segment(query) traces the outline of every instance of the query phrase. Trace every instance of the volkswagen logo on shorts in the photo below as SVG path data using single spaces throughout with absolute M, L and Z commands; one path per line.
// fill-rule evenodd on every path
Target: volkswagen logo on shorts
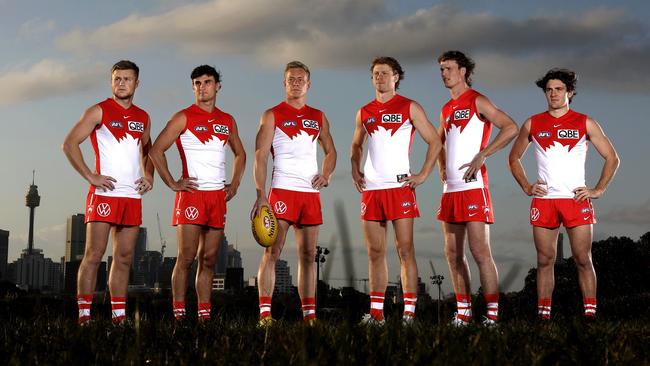
M 277 201 L 274 205 L 275 212 L 278 214 L 284 214 L 287 210 L 287 204 L 282 201 Z
M 530 215 L 531 221 L 536 221 L 539 219 L 540 213 L 538 209 L 536 208 L 532 208 L 530 212 Z
M 198 218 L 199 212 L 197 208 L 193 206 L 190 206 L 185 209 L 185 217 L 189 220 L 194 220 Z
M 109 214 L 110 216 L 111 210 L 110 205 L 107 203 L 103 202 L 98 205 L 97 204 L 96 212 L 102 217 L 107 217 Z

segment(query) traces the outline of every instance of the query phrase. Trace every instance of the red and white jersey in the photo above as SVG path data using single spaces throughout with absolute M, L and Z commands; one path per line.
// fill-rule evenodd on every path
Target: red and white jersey
M 319 110 L 306 105 L 299 109 L 294 108 L 284 101 L 271 109 L 274 116 L 275 128 L 271 151 L 273 156 L 273 170 L 271 187 L 295 191 L 308 192 L 319 192 L 311 186 L 311 181 L 318 172 L 317 149 L 318 140 L 323 119 L 323 113 Z
M 102 116 L 101 123 L 90 133 L 90 138 L 95 154 L 95 164 L 97 173 L 115 178 L 114 190 L 105 190 L 91 185 L 90 192 L 98 195 L 116 197 L 140 198 L 135 181 L 141 177 L 140 171 L 141 163 L 141 139 L 150 118 L 147 113 L 133 104 L 128 109 L 124 108 L 113 99 L 109 98 L 97 104 L 102 109 Z
M 445 134 L 442 138 L 445 146 L 446 160 L 446 181 L 443 186 L 443 192 L 455 192 L 488 187 L 488 176 L 485 164 L 478 175 L 473 179 L 466 181 L 463 177 L 467 168 L 459 170 L 460 166 L 471 162 L 475 156 L 489 143 L 492 126 L 491 122 L 481 117 L 477 110 L 476 99 L 482 95 L 473 89 L 469 89 L 456 99 L 450 99 L 441 109 L 444 125 Z
M 412 100 L 400 95 L 396 95 L 385 103 L 374 100 L 362 107 L 360 111 L 361 121 L 368 135 L 368 152 L 364 167 L 364 173 L 366 185 L 365 190 L 371 190 L 397 188 L 403 186 L 398 180 L 410 175 L 410 166 L 409 155 L 415 129 L 410 121 L 410 108 Z
M 226 147 L 234 121 L 232 116 L 215 107 L 212 112 L 207 112 L 195 104 L 183 110 L 186 118 L 186 127 L 176 140 L 182 163 L 183 178 L 195 177 L 199 190 L 216 190 L 225 188 L 226 176 Z
M 529 140 L 534 141 L 538 172 L 538 178 L 547 183 L 548 194 L 542 198 L 574 198 L 573 190 L 579 187 L 585 186 L 585 164 L 588 147 L 586 125 L 587 115 L 570 110 L 558 119 L 546 112 L 532 116 L 530 129 Z

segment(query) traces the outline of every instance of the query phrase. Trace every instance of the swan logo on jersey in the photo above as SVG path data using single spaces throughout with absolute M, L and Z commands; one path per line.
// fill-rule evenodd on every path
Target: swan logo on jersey
M 128 129 L 129 131 L 140 132 L 144 132 L 145 128 L 145 127 L 144 123 L 135 121 L 129 121 L 128 124 Z
M 469 209 L 467 210 L 476 210 L 478 209 L 478 205 L 474 204 L 469 204 L 467 208 Z
M 305 128 L 319 130 L 319 126 L 318 122 L 314 120 L 304 119 L 302 121 L 303 128 Z
M 558 139 L 578 139 L 579 137 L 579 130 L 575 129 L 560 129 L 557 131 L 557 135 Z
M 122 123 L 123 122 L 117 121 L 111 121 L 109 124 L 110 127 L 113 128 L 122 128 L 124 127 Z
M 402 114 L 382 114 L 382 122 L 385 123 L 402 123 Z
M 294 121 L 284 121 L 282 124 L 283 127 L 296 127 L 297 125 L 298 124 Z
M 208 127 L 204 125 L 198 125 L 194 127 L 194 131 L 199 132 L 208 132 Z
M 229 130 L 228 126 L 224 125 L 214 124 L 213 127 L 214 133 L 221 134 L 229 135 Z
M 470 117 L 470 109 L 465 109 L 461 110 L 458 110 L 454 111 L 453 115 L 453 119 L 456 120 L 460 120 L 469 119 Z
M 552 136 L 551 132 L 547 131 L 539 131 L 537 135 L 538 138 L 550 138 Z

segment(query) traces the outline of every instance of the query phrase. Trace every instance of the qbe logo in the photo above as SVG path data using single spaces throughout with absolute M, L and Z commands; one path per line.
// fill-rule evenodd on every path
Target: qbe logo
M 382 122 L 385 123 L 402 123 L 402 114 L 382 114 Z
M 558 136 L 557 134 L 558 139 L 578 139 L 579 137 L 579 130 L 575 129 L 561 129 L 559 130 L 558 131 Z
M 128 123 L 128 129 L 129 131 L 144 132 L 145 128 L 144 122 L 130 121 Z
M 470 109 L 465 109 L 463 110 L 455 110 L 453 116 L 454 116 L 454 120 L 458 120 L 469 119 L 470 117 Z
M 530 217 L 531 221 L 536 221 L 539 219 L 540 213 L 539 209 L 535 208 L 532 208 L 530 212 Z
M 224 125 L 216 124 L 214 126 L 213 124 L 213 129 L 214 133 L 221 134 L 229 135 L 229 130 L 228 126 Z
M 552 136 L 551 132 L 547 131 L 539 131 L 537 135 L 538 138 L 550 138 Z
M 111 121 L 109 125 L 110 125 L 111 128 L 120 128 L 120 129 L 124 127 L 122 123 L 123 122 L 117 121 Z
M 285 121 L 282 123 L 283 127 L 296 127 L 297 125 L 298 124 L 294 121 Z
M 197 132 L 208 132 L 208 127 L 204 125 L 198 125 L 193 129 Z
M 319 126 L 318 122 L 314 120 L 304 119 L 302 121 L 303 128 L 305 128 L 319 130 Z

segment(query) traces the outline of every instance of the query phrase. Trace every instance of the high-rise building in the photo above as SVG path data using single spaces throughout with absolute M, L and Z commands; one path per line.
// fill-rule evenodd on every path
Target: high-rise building
M 243 272 L 243 268 L 239 267 L 231 267 L 226 269 L 225 284 L 225 290 L 231 290 L 235 291 L 242 290 L 244 287 Z
M 276 276 L 274 292 L 281 293 L 290 293 L 292 290 L 292 278 L 290 272 L 290 268 L 285 260 L 278 259 L 275 270 Z
M 215 269 L 215 274 L 221 274 L 225 275 L 228 261 L 228 252 L 229 246 L 227 238 L 225 234 L 222 237 L 217 256 L 216 268 Z
M 226 268 L 242 268 L 242 264 L 241 253 L 232 245 L 228 245 L 227 257 L 227 261 Z
M 8 259 L 8 249 L 9 231 L 4 230 L 0 230 L 0 280 L 8 280 L 9 278 L 7 271 Z
M 15 268 L 15 281 L 18 286 L 27 290 L 40 290 L 59 291 L 61 288 L 60 279 L 61 281 L 60 263 L 55 263 L 49 258 L 45 258 L 41 249 L 33 248 L 28 247 L 22 251 L 21 257 L 14 262 Z
M 85 249 L 86 233 L 85 214 L 75 214 L 67 218 L 66 240 L 65 259 L 66 262 L 75 261 L 81 261 L 83 257 Z
M 133 257 L 132 268 L 136 269 L 141 260 L 142 256 L 143 256 L 147 249 L 147 229 L 144 227 L 140 227 L 134 250 Z

